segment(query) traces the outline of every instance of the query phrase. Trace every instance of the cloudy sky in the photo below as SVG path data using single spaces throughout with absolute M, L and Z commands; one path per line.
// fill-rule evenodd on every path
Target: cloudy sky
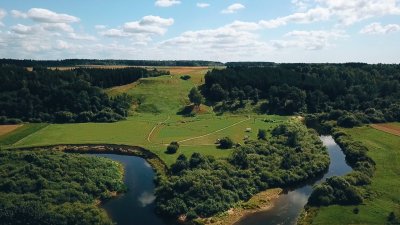
M 59 59 L 74 58 L 123 59 L 157 59 L 161 60 L 192 59 L 225 61 L 322 62 L 341 62 L 400 63 L 400 0 L 218 0 L 79 0 L 0 0 L 0 58 Z

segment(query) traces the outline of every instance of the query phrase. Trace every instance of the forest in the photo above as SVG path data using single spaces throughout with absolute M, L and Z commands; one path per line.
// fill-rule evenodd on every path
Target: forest
M 112 197 L 116 193 L 121 193 L 125 191 L 123 180 L 122 166 L 116 162 L 103 158 L 58 152 L 53 152 L 37 150 L 33 151 L 22 151 L 2 150 L 0 154 L 0 171 L 2 179 L 0 181 L 0 218 L 1 224 L 10 225 L 43 224 L 47 225 L 88 224 L 100 224 L 109 225 L 113 224 L 104 210 L 99 208 L 95 205 L 95 201 L 103 201 Z
M 129 95 L 123 94 L 111 97 L 104 93 L 105 92 L 101 89 L 131 83 L 141 78 L 164 75 L 166 71 L 150 70 L 139 68 L 105 69 L 82 68 L 62 71 L 58 70 L 51 70 L 41 67 L 35 67 L 31 72 L 22 67 L 4 65 L 0 65 L 0 120 L 3 124 L 12 123 L 17 123 L 22 121 L 33 122 L 50 122 L 61 123 L 84 122 L 113 122 L 122 119 L 127 116 L 133 100 Z
M 175 218 L 184 215 L 190 220 L 200 217 L 209 217 L 227 210 L 237 202 L 247 200 L 253 195 L 269 188 L 280 187 L 287 187 L 317 176 L 325 172 L 329 165 L 330 160 L 326 150 L 319 139 L 317 133 L 296 122 L 291 121 L 280 125 L 272 130 L 272 137 L 266 140 L 250 141 L 243 146 L 235 149 L 228 159 L 216 159 L 211 156 L 205 156 L 198 153 L 193 153 L 189 159 L 181 154 L 171 168 L 171 176 L 167 179 L 159 178 L 156 192 L 157 212 L 165 216 Z
M 215 69 L 207 73 L 205 77 L 205 83 L 202 88 L 202 92 L 211 104 L 231 105 L 239 100 L 244 107 L 243 101 L 251 101 L 255 104 L 259 103 L 259 112 L 271 114 L 291 115 L 301 113 L 320 113 L 322 118 L 335 109 L 340 114 L 337 119 L 339 125 L 350 127 L 361 123 L 395 121 L 400 121 L 400 65 L 390 65 L 378 64 L 374 65 L 358 63 L 336 64 L 266 64 L 232 63 L 225 69 Z
M 105 65 L 109 66 L 113 65 L 132 66 L 188 66 L 192 67 L 199 66 L 224 66 L 224 64 L 219 62 L 210 61 L 192 60 L 129 60 L 107 60 L 85 59 L 76 59 L 54 60 L 26 60 L 8 59 L 0 59 L 0 64 L 14 65 L 24 67 L 71 67 L 75 66 L 96 65 Z

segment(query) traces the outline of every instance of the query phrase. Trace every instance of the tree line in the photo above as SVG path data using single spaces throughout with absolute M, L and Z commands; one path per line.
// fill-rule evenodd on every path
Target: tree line
M 32 72 L 22 67 L 4 65 L 0 65 L 0 120 L 4 123 L 16 123 L 20 121 L 39 122 L 54 122 L 58 123 L 75 122 L 111 122 L 123 119 L 127 115 L 133 100 L 129 95 L 123 94 L 111 97 L 106 94 L 100 87 L 109 87 L 129 83 L 143 77 L 160 75 L 164 72 L 156 71 L 149 71 L 139 68 L 132 68 L 107 70 L 99 69 L 80 69 L 63 71 L 46 69 L 41 67 L 33 68 Z
M 76 59 L 54 60 L 33 60 L 25 59 L 27 60 L 7 59 L 0 59 L 0 64 L 5 64 L 26 67 L 69 67 L 93 65 L 114 65 L 137 66 L 188 66 L 192 67 L 197 66 L 224 66 L 224 64 L 219 62 L 210 61 L 194 60 L 108 60 L 86 59 Z
M 9 225 L 41 224 L 56 225 L 81 224 L 85 225 L 94 224 L 111 225 L 113 223 L 104 210 L 94 205 L 97 200 L 103 201 L 112 197 L 112 192 L 120 193 L 126 190 L 123 181 L 122 167 L 118 163 L 105 158 L 46 151 L 11 151 L 5 150 L 0 152 L 1 161 L 0 166 L 1 175 L 0 186 L 0 224 Z
M 247 200 L 257 193 L 273 187 L 286 187 L 309 179 L 323 173 L 329 167 L 329 157 L 318 136 L 314 131 L 308 129 L 300 123 L 291 121 L 280 125 L 272 130 L 271 137 L 266 140 L 250 141 L 241 147 L 235 148 L 230 156 L 226 159 L 220 159 L 195 153 L 188 157 L 182 154 L 171 167 L 171 173 L 168 178 L 158 177 L 156 193 L 156 211 L 164 216 L 175 218 L 184 215 L 189 221 L 199 217 L 209 217 L 233 207 L 235 203 Z
M 298 113 L 328 113 L 334 110 L 341 110 L 343 114 L 341 120 L 342 124 L 353 123 L 396 121 L 400 121 L 400 65 L 386 65 L 382 64 L 372 65 L 359 63 L 337 64 L 272 64 L 268 66 L 253 66 L 245 64 L 247 66 L 232 66 L 225 69 L 215 69 L 207 73 L 205 77 L 205 83 L 201 91 L 210 103 L 216 105 L 231 105 L 241 101 L 243 107 L 243 102 L 250 101 L 256 104 L 261 101 L 258 108 L 260 112 L 277 114 L 290 115 Z

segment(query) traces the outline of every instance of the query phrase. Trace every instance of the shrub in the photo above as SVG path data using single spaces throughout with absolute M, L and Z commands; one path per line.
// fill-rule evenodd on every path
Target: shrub
M 74 122 L 75 116 L 76 115 L 72 113 L 67 111 L 59 111 L 54 114 L 55 118 L 55 122 L 60 123 L 70 123 Z
M 225 137 L 221 139 L 220 139 L 219 143 L 219 147 L 222 149 L 228 149 L 232 148 L 234 143 L 233 142 L 229 137 Z
M 179 78 L 183 80 L 187 80 L 191 79 L 191 76 L 187 75 L 184 75 Z
M 259 129 L 258 133 L 257 137 L 258 135 L 258 139 L 265 140 L 266 140 L 266 136 L 267 132 L 265 129 Z
M 166 153 L 167 152 L 169 154 L 175 154 L 179 148 L 179 143 L 177 142 L 172 142 L 168 145 Z
M 337 123 L 339 126 L 347 128 L 351 128 L 356 126 L 360 126 L 361 125 L 361 121 L 353 115 L 352 114 L 348 114 L 343 116 L 342 116 L 338 118 Z

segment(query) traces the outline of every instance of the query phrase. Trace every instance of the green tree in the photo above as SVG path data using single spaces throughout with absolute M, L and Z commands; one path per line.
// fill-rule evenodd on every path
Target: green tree
M 267 133 L 265 129 L 259 129 L 257 137 L 258 137 L 258 139 L 262 140 L 266 140 L 266 135 Z
M 190 91 L 188 96 L 191 103 L 192 103 L 199 109 L 201 104 L 204 103 L 204 98 L 199 91 L 197 87 L 193 87 Z

